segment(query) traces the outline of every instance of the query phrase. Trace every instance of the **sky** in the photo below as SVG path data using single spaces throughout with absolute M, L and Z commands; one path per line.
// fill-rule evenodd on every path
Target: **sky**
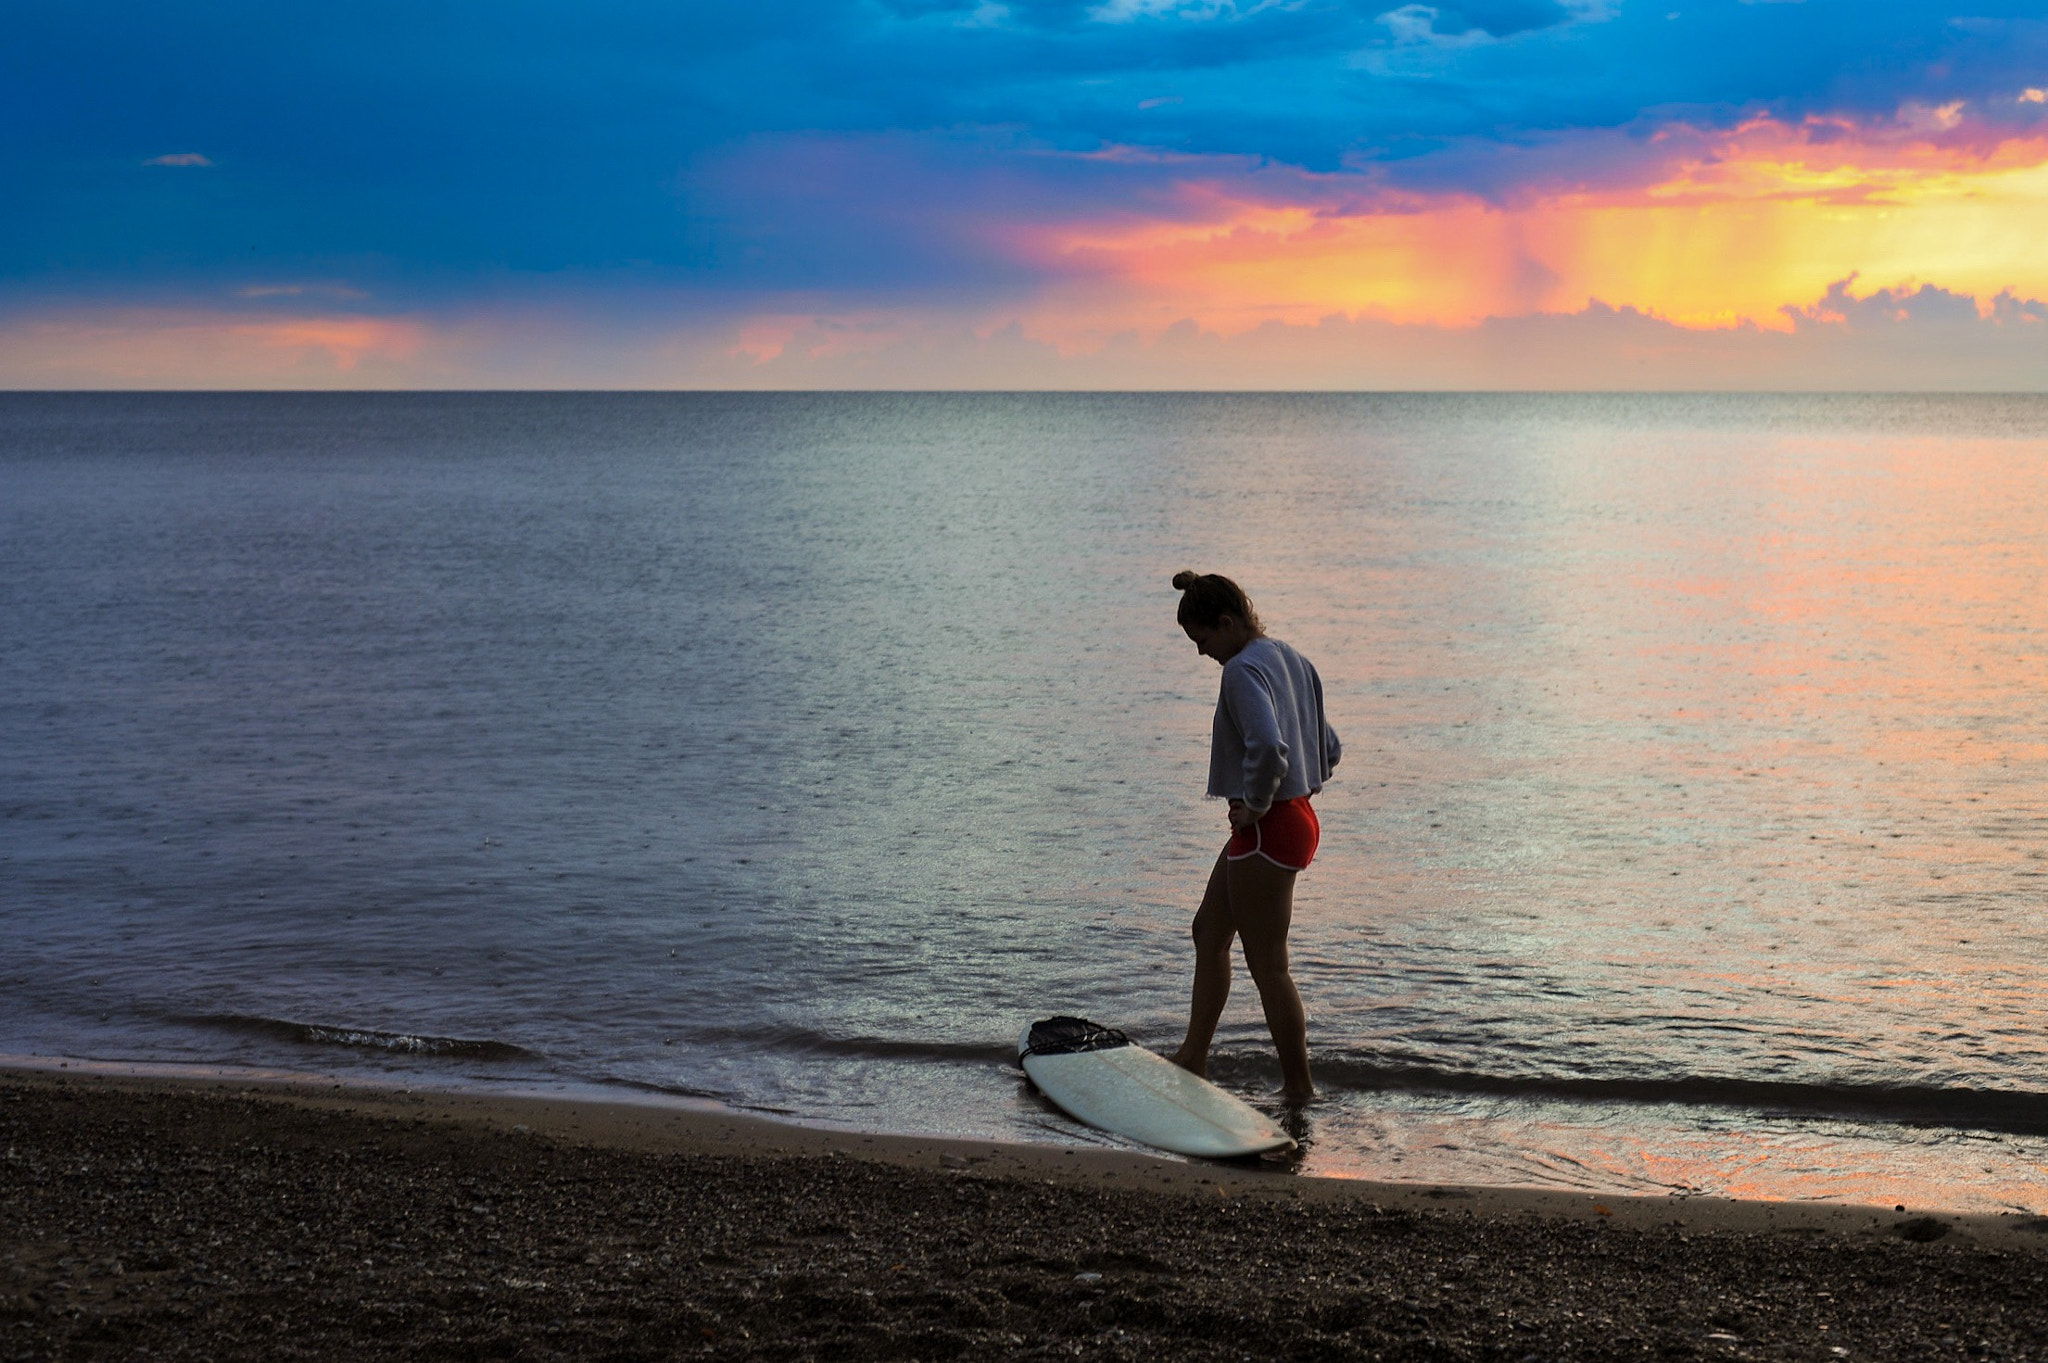
M 1443 0 L 799 0 L 301 5 L 68 0 L 0 18 L 0 388 L 397 388 L 2048 389 L 2048 4 L 1905 0 Z

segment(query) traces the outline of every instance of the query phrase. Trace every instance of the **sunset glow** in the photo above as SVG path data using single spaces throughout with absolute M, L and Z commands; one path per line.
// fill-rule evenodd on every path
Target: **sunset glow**
M 1180 193 L 1186 216 L 1177 220 L 1051 228 L 1028 246 L 1037 259 L 1135 287 L 1141 297 L 1225 334 L 1276 319 L 1302 325 L 1334 312 L 1453 327 L 1526 312 L 1574 312 L 1593 300 L 1638 309 L 1690 327 L 1723 327 L 1742 322 L 1788 331 L 1787 309 L 1803 308 L 1845 275 L 1885 287 L 1931 282 L 1987 300 L 2007 289 L 2028 297 L 2048 294 L 2048 260 L 2039 249 L 2040 228 L 2048 221 L 2048 140 L 2009 141 L 1988 150 L 1848 139 L 1843 128 L 1797 129 L 1758 119 L 1637 188 L 1543 192 L 1503 206 L 1466 194 L 1388 195 L 1360 210 L 1341 205 L 1347 185 L 1333 176 L 1327 202 L 1262 202 L 1221 183 L 1189 182 Z M 1112 313 L 1082 324 L 1112 330 L 1137 319 Z M 1843 135 L 1821 142 L 1814 131 Z

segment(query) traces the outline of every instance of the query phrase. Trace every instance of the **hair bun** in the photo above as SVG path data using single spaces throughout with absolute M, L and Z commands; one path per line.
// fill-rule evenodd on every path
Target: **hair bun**
M 1175 574 L 1171 580 L 1171 586 L 1177 590 L 1186 591 L 1197 582 L 1199 575 L 1192 571 L 1184 570 Z

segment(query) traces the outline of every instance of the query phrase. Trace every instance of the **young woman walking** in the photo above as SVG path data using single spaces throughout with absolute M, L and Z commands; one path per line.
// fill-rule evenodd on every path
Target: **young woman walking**
M 1287 942 L 1296 874 L 1311 864 L 1321 831 L 1309 797 L 1320 791 L 1342 755 L 1340 741 L 1325 717 L 1322 682 L 1313 665 L 1290 645 L 1266 636 L 1250 601 L 1238 584 L 1221 575 L 1180 572 L 1171 581 L 1182 592 L 1177 620 L 1201 653 L 1224 667 L 1214 720 L 1208 795 L 1228 799 L 1231 835 L 1215 863 L 1192 928 L 1196 958 L 1188 1032 L 1173 1061 L 1196 1075 L 1205 1075 L 1209 1047 L 1231 988 L 1231 941 L 1239 939 L 1282 1065 L 1284 1101 L 1299 1106 L 1315 1096 L 1307 1052 L 1305 1011 L 1289 971 Z

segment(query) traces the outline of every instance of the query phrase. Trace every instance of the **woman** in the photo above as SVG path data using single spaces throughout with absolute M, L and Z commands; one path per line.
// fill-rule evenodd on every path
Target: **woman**
M 1224 667 L 1214 723 L 1208 794 L 1229 799 L 1230 838 L 1215 864 L 1193 926 L 1196 960 L 1188 1031 L 1173 1061 L 1196 1075 L 1204 1075 L 1210 1043 L 1231 989 L 1231 940 L 1239 938 L 1282 1064 L 1284 1101 L 1299 1106 L 1313 1098 L 1303 1005 L 1290 975 L 1287 946 L 1295 877 L 1314 857 L 1321 829 L 1308 797 L 1320 791 L 1342 754 L 1339 739 L 1325 718 L 1321 680 L 1312 664 L 1289 645 L 1266 636 L 1249 599 L 1237 584 L 1221 575 L 1180 572 L 1171 581 L 1182 593 L 1177 620 L 1199 651 Z

